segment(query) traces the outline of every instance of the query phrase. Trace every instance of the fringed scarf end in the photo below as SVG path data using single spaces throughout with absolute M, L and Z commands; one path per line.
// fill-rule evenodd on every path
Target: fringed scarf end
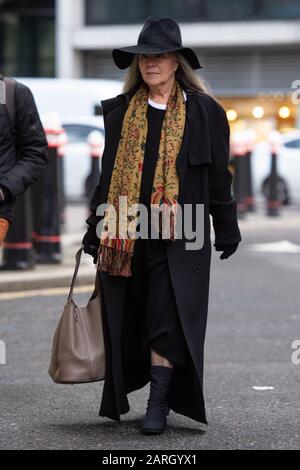
M 123 276 L 128 277 L 132 275 L 131 266 L 131 260 L 134 253 L 122 251 L 116 251 L 114 248 L 102 245 L 100 245 L 98 251 L 98 256 L 96 268 L 99 271 L 107 271 L 110 275 L 119 276 Z

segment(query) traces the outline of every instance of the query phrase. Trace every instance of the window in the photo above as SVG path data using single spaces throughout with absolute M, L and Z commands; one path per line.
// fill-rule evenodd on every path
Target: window
M 77 143 L 86 142 L 87 138 L 90 133 L 91 132 L 95 130 L 100 131 L 99 127 L 89 126 L 91 125 L 77 124 L 66 124 L 62 126 L 65 130 L 67 134 L 68 139 L 68 143 Z
M 129 0 L 125 1 L 117 0 L 86 0 L 86 23 L 90 25 L 108 23 L 122 23 L 138 21 L 144 21 L 145 16 L 147 16 L 146 7 L 146 3 L 142 0 Z
M 287 18 L 300 17 L 300 4 L 299 0 L 260 0 L 260 7 L 261 13 L 264 17 L 275 18 L 283 18 L 281 19 Z
M 262 19 L 275 19 L 300 17 L 300 0 L 197 0 L 125 0 L 86 0 L 86 24 L 91 25 L 115 23 L 132 23 L 137 22 L 144 23 L 146 16 L 153 16 L 162 17 L 167 16 L 173 17 L 178 21 L 223 21 Z
M 0 64 L 1 72 L 7 75 L 15 76 L 34 77 L 52 77 L 55 73 L 55 32 L 54 9 L 54 0 L 28 0 L 24 1 L 18 0 L 11 1 L 7 0 L 0 0 Z
M 293 149 L 299 149 L 300 151 L 300 138 L 298 139 L 296 139 L 289 142 L 284 143 L 285 147 Z

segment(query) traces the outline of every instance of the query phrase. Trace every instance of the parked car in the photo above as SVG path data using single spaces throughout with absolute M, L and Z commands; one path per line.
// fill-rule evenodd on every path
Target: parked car
M 67 143 L 64 148 L 64 175 L 65 193 L 67 201 L 77 201 L 84 200 L 86 196 L 86 191 L 85 187 L 86 179 L 90 172 L 91 164 L 90 147 L 87 140 L 92 131 L 100 131 L 103 137 L 104 142 L 104 133 L 103 116 L 97 116 L 90 117 L 82 116 L 75 116 L 71 118 L 62 117 L 62 126 L 66 132 L 67 136 Z M 101 172 L 101 157 L 99 163 Z
M 294 202 L 300 202 L 300 131 L 294 131 L 282 135 L 282 145 L 277 158 L 278 187 L 279 193 L 279 197 L 283 204 L 290 204 Z M 252 157 L 252 171 L 254 192 L 258 193 L 262 193 L 266 196 L 270 190 L 270 179 L 271 159 L 270 146 L 268 142 L 261 142 L 256 145 Z

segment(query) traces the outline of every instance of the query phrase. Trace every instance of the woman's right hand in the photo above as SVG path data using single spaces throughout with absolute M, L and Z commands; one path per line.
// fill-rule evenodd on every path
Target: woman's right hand
M 95 265 L 97 261 L 98 252 L 98 249 L 100 241 L 98 237 L 97 236 L 95 228 L 91 225 L 90 225 L 82 240 L 83 250 L 85 253 L 89 254 L 94 257 L 93 261 Z

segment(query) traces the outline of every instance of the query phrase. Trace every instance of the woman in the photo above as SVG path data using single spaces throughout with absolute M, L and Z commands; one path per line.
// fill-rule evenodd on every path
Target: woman
M 223 251 L 221 259 L 228 258 L 236 250 L 241 238 L 236 215 L 236 202 L 231 193 L 232 175 L 228 169 L 229 147 L 229 126 L 224 109 L 207 91 L 193 70 L 201 67 L 194 52 L 182 46 L 179 26 L 174 19 L 148 17 L 139 36 L 137 45 L 113 50 L 113 59 L 120 69 L 129 68 L 122 94 L 102 102 L 105 125 L 105 147 L 102 159 L 102 173 L 90 205 L 91 213 L 87 221 L 89 228 L 83 239 L 84 251 L 91 254 L 101 275 L 103 296 L 102 302 L 106 356 L 106 375 L 99 415 L 120 421 L 120 415 L 129 412 L 127 394 L 144 386 L 150 381 L 150 393 L 141 431 L 145 434 L 162 433 L 165 429 L 167 415 L 170 409 L 203 423 L 207 423 L 203 394 L 203 355 L 208 303 L 211 250 L 209 213 L 213 219 L 216 250 Z M 113 236 L 109 225 L 114 219 L 119 224 L 122 218 L 112 219 L 108 210 L 99 216 L 96 207 L 107 202 L 117 213 L 121 206 L 119 196 L 126 196 L 127 208 L 138 201 L 149 209 L 159 206 L 171 210 L 163 220 L 147 215 L 149 226 L 158 237 L 141 238 Z M 199 230 L 203 231 L 203 242 L 192 247 L 190 232 Z M 187 220 L 186 230 L 178 237 L 179 211 L 183 220 Z M 167 219 L 167 236 L 162 236 L 162 227 Z M 126 221 L 136 221 L 136 212 Z M 204 210 L 199 224 L 199 207 Z

